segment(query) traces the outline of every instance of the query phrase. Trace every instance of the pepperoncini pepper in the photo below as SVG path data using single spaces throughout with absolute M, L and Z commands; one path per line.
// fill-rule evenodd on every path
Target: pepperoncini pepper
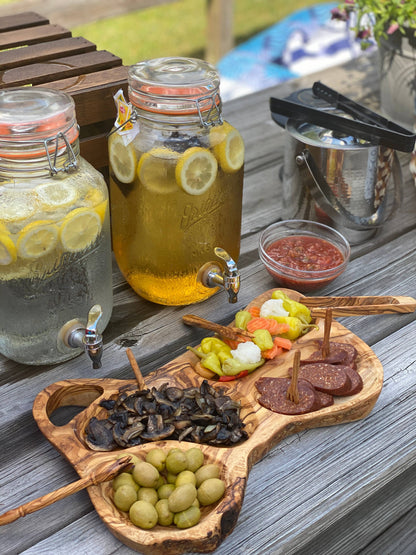
M 212 352 L 216 354 L 221 364 L 228 358 L 232 356 L 231 353 L 231 348 L 224 342 L 218 338 L 214 337 L 205 337 L 201 342 L 200 349 L 204 354 L 208 354 Z
M 262 351 L 268 350 L 272 348 L 274 344 L 273 339 L 269 331 L 264 329 L 258 329 L 253 332 L 254 337 L 253 341 L 260 349 Z
M 235 319 L 235 326 L 241 329 L 246 330 L 247 323 L 252 319 L 252 315 L 247 311 L 243 310 L 236 312 Z
M 288 312 L 290 317 L 298 318 L 301 322 L 305 324 L 309 324 L 312 320 L 311 316 L 310 311 L 306 306 L 294 300 L 289 298 L 286 294 L 279 290 L 275 290 L 272 294 L 272 299 L 279 299 L 283 300 L 283 308 Z
M 309 329 L 317 326 L 313 324 L 306 324 L 302 322 L 299 318 L 291 316 L 284 317 L 282 316 L 269 316 L 280 323 L 287 323 L 291 329 L 287 332 L 279 334 L 280 336 L 291 340 L 292 341 L 296 340 L 299 336 L 303 334 Z
M 262 358 L 259 362 L 253 363 L 248 363 L 242 362 L 232 357 L 226 360 L 225 360 L 222 366 L 222 370 L 224 375 L 231 376 L 238 374 L 241 372 L 246 371 L 249 373 L 253 371 L 264 363 L 266 361 Z
M 188 345 L 187 350 L 189 350 L 199 357 L 201 360 L 201 365 L 210 370 L 216 374 L 220 376 L 224 375 L 224 372 L 222 370 L 221 363 L 216 353 L 213 352 L 205 353 Z

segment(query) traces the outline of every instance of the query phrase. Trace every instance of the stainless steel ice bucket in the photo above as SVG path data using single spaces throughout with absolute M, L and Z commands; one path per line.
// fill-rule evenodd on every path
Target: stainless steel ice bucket
M 286 123 L 287 138 L 281 183 L 285 217 L 309 219 L 320 221 L 340 230 L 353 245 L 368 239 L 391 217 L 401 200 L 401 171 L 396 153 L 393 149 L 314 125 L 289 118 Z

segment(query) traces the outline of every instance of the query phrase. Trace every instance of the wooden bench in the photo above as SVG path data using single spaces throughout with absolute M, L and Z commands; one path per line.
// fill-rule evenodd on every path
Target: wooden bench
M 107 51 L 98 51 L 93 43 L 81 37 L 73 37 L 68 29 L 56 24 L 50 24 L 48 19 L 34 12 L 25 12 L 16 15 L 0 18 L 0 88 L 5 88 L 29 85 L 46 87 L 64 91 L 71 95 L 75 101 L 77 120 L 80 127 L 80 139 L 81 155 L 106 176 L 108 163 L 107 146 L 107 135 L 114 123 L 116 112 L 113 96 L 121 87 L 127 95 L 127 68 L 123 66 L 120 58 Z

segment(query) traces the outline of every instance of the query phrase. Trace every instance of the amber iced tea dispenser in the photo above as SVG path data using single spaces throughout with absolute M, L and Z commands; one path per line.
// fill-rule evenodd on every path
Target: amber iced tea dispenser
M 13 360 L 27 364 L 51 364 L 69 359 L 86 350 L 96 368 L 101 365 L 102 342 L 101 333 L 108 322 L 112 311 L 111 253 L 108 199 L 106 184 L 100 173 L 79 156 L 78 130 L 73 99 L 65 93 L 48 89 L 25 87 L 0 91 L 0 353 Z
M 119 266 L 126 279 L 135 291 L 148 300 L 165 305 L 184 305 L 201 301 L 212 295 L 217 285 L 225 285 L 232 303 L 236 300 L 238 273 L 235 264 L 239 256 L 241 223 L 244 147 L 240 133 L 222 118 L 218 73 L 212 66 L 203 61 L 186 58 L 161 58 L 136 64 L 129 69 L 129 100 L 133 109 L 127 125 L 118 126 L 109 137 L 110 185 L 113 249 Z

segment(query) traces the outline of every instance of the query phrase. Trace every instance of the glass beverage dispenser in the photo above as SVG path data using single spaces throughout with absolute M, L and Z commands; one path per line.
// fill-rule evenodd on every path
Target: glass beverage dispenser
M 185 58 L 161 58 L 136 64 L 129 69 L 129 99 L 132 105 L 132 118 L 124 125 L 114 130 L 109 139 L 110 184 L 113 248 L 119 266 L 126 279 L 135 291 L 148 300 L 165 305 L 184 305 L 204 300 L 216 292 L 211 288 L 221 284 L 228 290 L 230 303 L 236 301 L 235 278 L 240 245 L 244 151 L 244 145 L 240 133 L 222 118 L 218 73 L 211 65 L 200 60 Z M 225 263 L 224 279 L 215 270 L 218 266 L 217 256 Z M 233 282 L 229 287 L 228 278 Z
M 108 322 L 112 312 L 111 249 L 107 187 L 100 173 L 79 156 L 79 131 L 76 120 L 74 102 L 66 93 L 47 89 L 26 87 L 0 91 L 0 353 L 13 360 L 27 364 L 49 364 L 67 360 L 86 350 L 96 367 L 100 366 L 102 343 L 100 334 Z

